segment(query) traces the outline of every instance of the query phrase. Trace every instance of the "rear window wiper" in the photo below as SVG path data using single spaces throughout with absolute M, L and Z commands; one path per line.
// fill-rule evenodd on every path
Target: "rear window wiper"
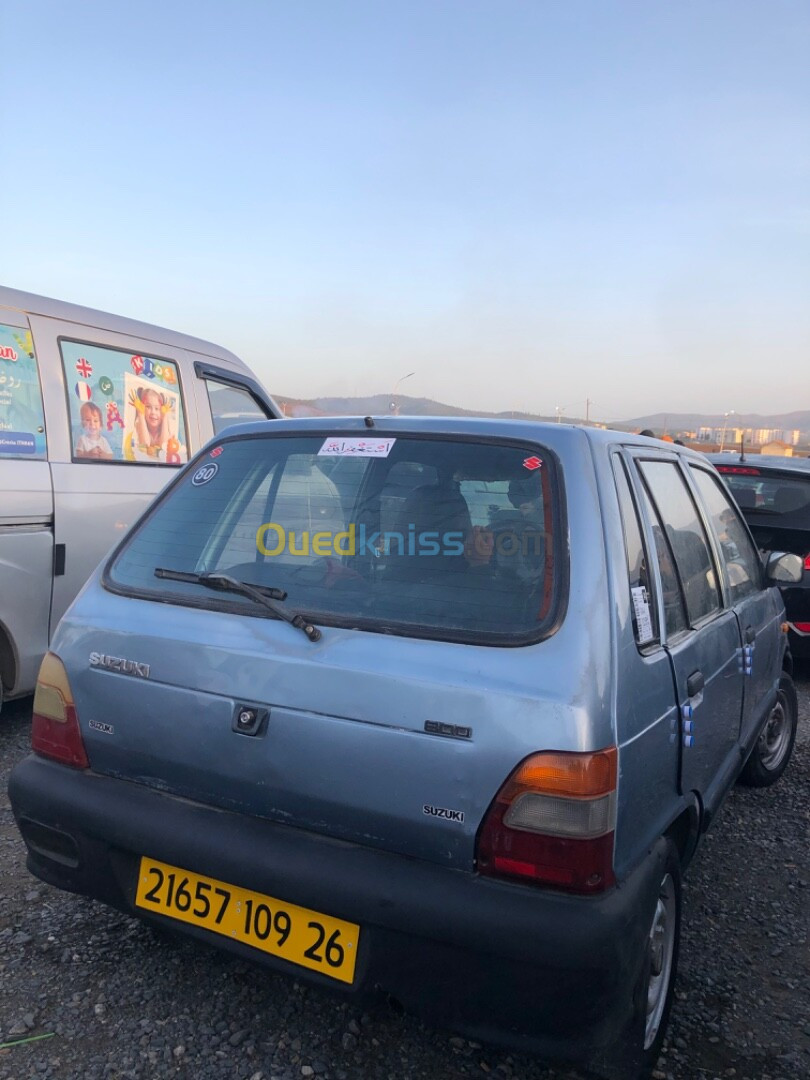
M 279 618 L 304 632 L 313 643 L 321 638 L 321 631 L 305 619 L 303 615 L 285 609 L 274 601 L 284 601 L 288 594 L 282 589 L 254 585 L 240 581 L 226 574 L 205 572 L 201 573 L 177 571 L 164 568 L 156 568 L 154 572 L 156 577 L 202 585 L 213 590 L 236 593 L 247 597 L 270 610 Z

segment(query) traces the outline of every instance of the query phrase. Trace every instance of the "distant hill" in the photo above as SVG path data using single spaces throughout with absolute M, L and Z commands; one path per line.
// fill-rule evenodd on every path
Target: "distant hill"
M 516 410 L 496 412 L 470 410 L 428 399 L 397 395 L 395 401 L 390 394 L 379 394 L 368 397 L 320 397 L 312 399 L 298 399 L 275 394 L 277 402 L 287 407 L 289 415 L 305 416 L 310 415 L 386 415 L 396 411 L 403 415 L 430 416 L 481 416 L 495 418 L 554 422 L 557 417 Z M 736 413 L 727 417 L 721 414 L 675 413 L 657 413 L 609 423 L 609 427 L 626 431 L 636 431 L 647 427 L 658 434 L 694 431 L 702 427 L 722 427 L 725 421 L 728 427 L 774 428 L 788 430 L 799 430 L 806 434 L 810 433 L 810 409 L 782 414 L 752 414 Z M 567 415 L 561 418 L 564 423 L 582 423 L 584 419 Z
M 398 394 L 394 400 L 391 395 L 380 394 L 369 397 L 321 397 L 313 399 L 297 399 L 275 394 L 275 400 L 287 407 L 289 415 L 301 416 L 312 415 L 365 415 L 382 416 L 397 411 L 403 415 L 426 416 L 480 416 L 503 419 L 518 419 L 538 421 L 554 421 L 556 417 L 519 411 L 491 412 L 466 409 L 425 398 L 416 398 Z M 575 418 L 565 417 L 566 422 L 579 422 Z
M 649 428 L 657 432 L 666 430 L 670 432 L 677 431 L 695 430 L 701 426 L 722 427 L 725 421 L 728 427 L 757 428 L 777 428 L 810 432 L 810 409 L 782 414 L 759 414 L 735 413 L 726 417 L 722 413 L 714 414 L 680 413 L 659 413 L 642 416 L 609 425 L 626 430 L 640 428 Z

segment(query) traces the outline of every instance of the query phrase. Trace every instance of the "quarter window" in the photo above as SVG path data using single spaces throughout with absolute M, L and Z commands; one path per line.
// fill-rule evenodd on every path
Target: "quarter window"
M 659 636 L 654 591 L 649 574 L 649 561 L 647 557 L 636 510 L 625 469 L 619 458 L 614 458 L 614 468 L 624 533 L 634 633 L 639 646 L 647 646 L 658 641 Z
M 268 419 L 268 415 L 248 390 L 214 380 L 205 379 L 205 383 L 212 414 L 214 433 L 218 434 L 230 425 Z
M 60 345 L 69 410 L 73 461 L 93 463 L 110 462 L 176 466 L 185 463 L 188 457 L 185 416 L 177 365 L 173 362 L 118 349 L 62 339 Z
M 696 507 L 677 465 L 670 462 L 649 460 L 638 463 L 646 481 L 664 527 L 684 594 L 690 624 L 695 624 L 718 610 L 722 603 L 708 540 Z
M 0 459 L 17 458 L 32 460 L 46 459 L 46 449 L 43 404 L 33 340 L 30 331 L 13 326 L 0 324 Z

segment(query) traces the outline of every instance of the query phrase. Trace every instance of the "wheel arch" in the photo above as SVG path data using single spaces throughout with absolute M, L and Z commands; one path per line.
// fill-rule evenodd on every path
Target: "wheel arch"
M 692 792 L 689 803 L 673 821 L 665 832 L 664 836 L 673 842 L 678 852 L 682 870 L 685 870 L 692 858 L 698 845 L 701 831 L 702 807 L 697 793 Z

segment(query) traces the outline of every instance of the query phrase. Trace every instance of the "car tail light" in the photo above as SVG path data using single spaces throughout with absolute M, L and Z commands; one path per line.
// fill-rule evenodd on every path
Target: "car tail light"
M 753 467 L 733 466 L 723 465 L 721 464 L 716 466 L 719 472 L 724 474 L 745 475 L 759 476 L 761 474 L 759 469 Z
M 810 552 L 805 557 L 803 562 L 803 566 L 804 570 L 810 571 Z
M 480 828 L 477 844 L 477 868 L 482 874 L 510 877 L 584 894 L 603 891 L 614 883 L 612 866 L 616 809 L 617 749 L 612 747 L 594 753 L 544 752 L 531 755 L 507 779 L 489 809 Z
M 36 754 L 79 768 L 85 768 L 89 766 L 67 675 L 63 664 L 55 654 L 47 653 L 42 662 L 34 695 L 32 730 L 32 748 Z
M 810 622 L 796 622 L 792 624 L 794 629 L 802 634 L 810 634 Z

